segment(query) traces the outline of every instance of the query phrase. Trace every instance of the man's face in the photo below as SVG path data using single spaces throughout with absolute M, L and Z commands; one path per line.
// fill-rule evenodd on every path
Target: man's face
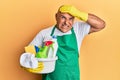
M 71 30 L 74 20 L 74 17 L 67 13 L 63 13 L 59 12 L 56 14 L 57 27 L 61 32 L 65 32 L 64 33 L 69 31 L 70 30 Z

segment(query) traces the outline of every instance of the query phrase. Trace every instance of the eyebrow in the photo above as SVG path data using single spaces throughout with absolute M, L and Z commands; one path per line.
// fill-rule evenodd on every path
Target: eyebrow
M 74 16 L 70 16 L 70 19 L 74 19 Z M 64 15 L 60 14 L 60 16 L 64 16 L 65 17 Z

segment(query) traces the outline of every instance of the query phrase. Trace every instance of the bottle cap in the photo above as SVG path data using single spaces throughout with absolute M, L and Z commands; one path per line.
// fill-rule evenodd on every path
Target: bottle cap
M 57 38 L 57 36 L 55 35 L 53 35 L 52 38 Z

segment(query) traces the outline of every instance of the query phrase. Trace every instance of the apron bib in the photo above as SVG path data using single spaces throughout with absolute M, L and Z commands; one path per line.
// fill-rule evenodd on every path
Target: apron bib
M 65 35 L 61 36 L 57 36 L 58 48 L 57 54 L 56 55 L 58 56 L 58 60 L 56 61 L 55 70 L 54 72 L 47 74 L 43 75 L 43 79 L 41 80 L 80 80 L 80 75 L 78 57 L 79 56 L 77 44 L 76 38 L 73 28 L 71 29 L 72 33 L 72 34 Z M 53 35 L 55 28 L 55 26 L 52 31 L 51 36 Z

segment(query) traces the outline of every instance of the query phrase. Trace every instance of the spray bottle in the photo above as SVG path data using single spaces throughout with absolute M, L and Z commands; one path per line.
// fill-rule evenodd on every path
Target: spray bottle
M 58 48 L 57 37 L 58 36 L 52 36 L 53 46 L 53 50 L 54 48 L 53 53 L 53 57 L 56 57 L 57 52 Z

